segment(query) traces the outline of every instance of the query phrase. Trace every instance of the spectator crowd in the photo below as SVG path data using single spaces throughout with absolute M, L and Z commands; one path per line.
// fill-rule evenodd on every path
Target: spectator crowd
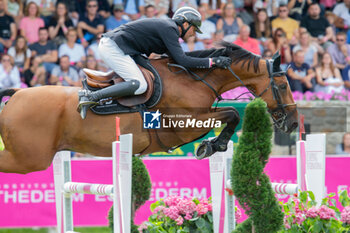
M 202 16 L 201 34 L 180 42 L 184 51 L 190 51 L 216 47 L 217 43 L 222 40 L 234 43 L 269 60 L 273 54 L 280 51 L 282 68 L 288 68 L 287 75 L 292 91 L 338 92 L 350 87 L 350 17 L 350 0 L 339 1 L 335 0 L 223 0 L 219 1 L 199 0 L 36 0 L 0 0 L 0 51 L 1 55 L 0 66 L 0 88 L 50 85 L 79 86 L 84 75 L 81 68 L 87 68 L 107 71 L 108 67 L 101 61 L 97 48 L 101 34 L 133 20 L 141 20 L 145 18 L 170 18 L 179 7 L 188 6 L 196 8 Z

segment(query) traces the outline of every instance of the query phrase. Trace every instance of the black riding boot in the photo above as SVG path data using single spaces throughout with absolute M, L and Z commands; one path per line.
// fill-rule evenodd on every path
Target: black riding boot
M 96 91 L 93 92 L 88 90 L 80 90 L 78 94 L 79 98 L 78 111 L 79 109 L 82 119 L 85 119 L 88 108 L 89 108 L 97 104 L 97 101 L 104 98 L 108 98 L 110 97 L 115 98 L 134 95 L 136 90 L 139 88 L 140 84 L 141 83 L 137 80 L 133 80 L 131 81 L 127 81 L 115 84 L 115 85 Z

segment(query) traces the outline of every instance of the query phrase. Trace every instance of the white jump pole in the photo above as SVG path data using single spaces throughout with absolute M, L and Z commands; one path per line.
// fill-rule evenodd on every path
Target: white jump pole
M 113 142 L 112 146 L 113 156 L 113 185 L 71 182 L 71 173 L 70 152 L 66 151 L 57 153 L 54 160 L 54 176 L 55 182 L 56 208 L 58 232 L 61 233 L 73 232 L 73 216 L 71 195 L 74 193 L 79 193 L 99 195 L 109 195 L 113 197 L 114 232 L 115 233 L 130 233 L 131 211 L 131 188 L 132 166 L 132 134 L 122 135 L 121 134 L 119 142 L 119 118 L 117 118 L 117 124 L 116 129 L 117 141 Z
M 235 206 L 234 201 L 235 203 L 234 196 L 230 196 L 225 190 L 226 186 L 226 182 L 230 176 L 230 168 L 232 163 L 233 147 L 233 142 L 229 140 L 227 151 L 223 152 L 217 152 L 209 158 L 210 171 L 211 191 L 212 198 L 213 218 L 213 225 L 214 233 L 230 233 L 235 227 L 234 210 Z

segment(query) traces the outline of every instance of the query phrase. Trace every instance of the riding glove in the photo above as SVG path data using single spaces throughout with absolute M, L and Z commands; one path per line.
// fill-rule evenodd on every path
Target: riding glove
M 226 68 L 231 65 L 232 61 L 231 58 L 222 56 L 218 56 L 220 57 L 213 57 L 212 60 L 214 64 L 213 65 L 220 68 Z

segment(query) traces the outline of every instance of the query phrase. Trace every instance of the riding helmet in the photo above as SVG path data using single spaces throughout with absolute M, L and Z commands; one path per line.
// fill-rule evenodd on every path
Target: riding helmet
M 193 25 L 198 33 L 202 33 L 200 29 L 199 29 L 201 25 L 201 16 L 199 12 L 195 9 L 191 7 L 182 7 L 177 10 L 176 11 L 173 16 L 172 19 L 173 20 L 180 26 L 185 22 L 187 22 L 191 25 Z

